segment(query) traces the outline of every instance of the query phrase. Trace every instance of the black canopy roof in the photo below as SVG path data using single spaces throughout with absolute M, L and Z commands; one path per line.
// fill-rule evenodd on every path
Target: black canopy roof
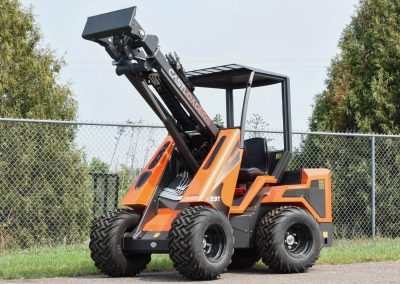
M 275 84 L 281 82 L 288 77 L 286 76 L 242 65 L 234 64 L 226 65 L 202 69 L 186 72 L 187 76 L 194 86 L 211 88 L 232 89 L 246 88 L 250 73 L 254 70 L 255 74 L 253 80 L 252 87 L 257 87 Z

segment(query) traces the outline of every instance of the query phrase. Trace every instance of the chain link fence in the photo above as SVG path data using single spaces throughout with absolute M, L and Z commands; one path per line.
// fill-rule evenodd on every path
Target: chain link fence
M 0 250 L 7 250 L 33 246 L 78 243 L 87 241 L 91 220 L 103 212 L 115 208 L 145 164 L 152 155 L 167 133 L 163 127 L 126 124 L 77 123 L 67 122 L 0 119 Z M 332 170 L 333 190 L 333 207 L 335 235 L 340 238 L 375 237 L 375 236 L 400 237 L 400 137 L 394 136 L 347 134 L 308 133 L 293 133 L 294 154 L 289 169 L 324 167 Z M 247 136 L 263 136 L 267 138 L 269 150 L 282 148 L 282 132 L 248 131 Z

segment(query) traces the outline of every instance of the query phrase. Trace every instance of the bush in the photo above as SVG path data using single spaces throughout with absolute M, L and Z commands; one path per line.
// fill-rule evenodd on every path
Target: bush
M 3 123 L 0 127 L 0 134 L 3 138 L 0 145 L 0 248 L 4 249 L 17 247 L 24 248 L 32 245 L 82 242 L 86 239 L 92 218 L 92 196 L 87 166 L 83 163 L 81 153 L 74 149 L 72 142 L 75 131 L 74 126 L 56 125 L 37 125 L 22 123 Z

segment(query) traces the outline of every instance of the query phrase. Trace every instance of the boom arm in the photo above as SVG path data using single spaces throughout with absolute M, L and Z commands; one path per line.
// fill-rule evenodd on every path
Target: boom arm
M 157 35 L 147 35 L 135 18 L 136 7 L 129 8 L 95 16 L 88 18 L 82 36 L 85 39 L 96 42 L 103 46 L 115 62 L 117 75 L 125 75 L 161 120 L 174 140 L 178 150 L 193 172 L 197 172 L 198 164 L 189 146 L 190 137 L 186 133 L 198 132 L 204 140 L 214 142 L 219 130 L 204 110 L 193 92 L 194 89 L 187 78 L 177 56 L 164 56 L 159 48 Z M 164 106 L 150 89 L 149 85 L 153 86 L 169 111 Z

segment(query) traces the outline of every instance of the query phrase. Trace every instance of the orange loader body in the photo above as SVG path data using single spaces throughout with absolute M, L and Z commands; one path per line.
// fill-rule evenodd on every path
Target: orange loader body
M 168 134 L 121 202 L 122 209 L 105 213 L 93 222 L 89 245 L 95 265 L 105 274 L 115 277 L 134 276 L 143 271 L 154 253 L 168 253 L 176 269 L 187 278 L 195 280 L 213 280 L 227 269 L 239 269 L 251 267 L 261 259 L 271 270 L 282 273 L 293 273 L 304 272 L 316 262 L 322 247 L 331 245 L 333 236 L 331 197 L 331 172 L 326 169 L 305 169 L 294 171 L 287 171 L 292 153 L 292 139 L 289 77 L 244 65 L 232 64 L 185 72 L 177 54 L 165 54 L 161 53 L 157 36 L 146 33 L 136 19 L 136 6 L 87 18 L 82 37 L 101 45 L 114 61 L 116 74 L 127 78 L 166 127 Z M 259 130 L 252 134 L 256 137 L 246 139 L 247 113 L 250 95 L 253 88 L 271 88 L 274 94 L 279 93 L 282 104 L 277 108 L 268 104 L 261 109 L 263 113 L 274 113 L 278 109 L 282 109 L 282 147 L 276 150 Z M 201 105 L 194 92 L 197 87 L 224 90 L 226 98 L 226 127 L 215 124 Z M 235 124 L 234 93 L 243 93 L 242 111 L 239 124 Z
M 235 189 L 239 186 L 237 183 L 243 150 L 239 148 L 240 129 L 221 130 L 216 142 L 191 182 L 179 203 L 194 205 L 202 204 L 214 207 L 224 211 L 230 216 L 244 213 L 252 203 L 258 200 L 260 204 L 269 206 L 292 205 L 307 209 L 319 223 L 332 223 L 331 192 L 331 172 L 326 169 L 302 169 L 300 184 L 277 184 L 277 179 L 273 176 L 258 176 L 237 203 L 234 202 L 235 197 Z M 171 137 L 167 136 L 159 148 L 143 170 L 121 202 L 121 205 L 140 211 L 147 207 L 152 200 L 159 182 L 171 156 L 174 148 L 174 143 Z M 143 232 L 166 233 L 170 230 L 172 222 L 180 211 L 165 208 L 161 208 L 153 218 L 144 225 Z M 324 198 L 316 201 L 319 206 L 313 205 L 313 200 L 309 198 L 313 191 L 319 191 Z M 322 233 L 326 244 L 331 243 L 332 232 L 324 231 Z M 224 136 L 223 143 L 220 142 Z

